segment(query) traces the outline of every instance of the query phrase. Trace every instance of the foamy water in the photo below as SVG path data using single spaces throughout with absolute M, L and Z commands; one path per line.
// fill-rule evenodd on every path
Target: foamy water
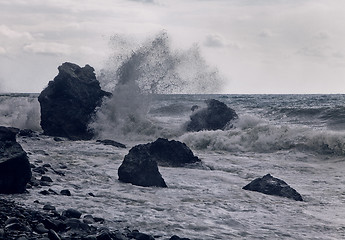
M 50 137 L 40 135 L 39 139 L 18 137 L 18 140 L 29 154 L 30 162 L 38 166 L 48 162 L 54 169 L 64 171 L 65 176 L 59 176 L 51 170 L 47 173 L 54 181 L 50 187 L 29 190 L 29 194 L 8 196 L 33 208 L 42 208 L 44 204 L 50 203 L 62 210 L 70 207 L 80 209 L 83 213 L 106 218 L 108 227 L 119 228 L 129 226 L 166 239 L 174 234 L 195 239 L 345 239 L 345 196 L 344 157 L 345 132 L 340 120 L 343 113 L 342 105 L 345 95 L 225 95 L 157 95 L 150 98 L 147 114 L 143 114 L 137 123 L 138 128 L 131 127 L 133 123 L 125 122 L 114 131 L 103 126 L 100 130 L 109 132 L 99 134 L 128 145 L 128 149 L 120 149 L 90 141 L 70 141 L 56 142 Z M 165 136 L 185 142 L 204 163 L 205 169 L 173 168 L 159 167 L 159 169 L 169 188 L 146 188 L 118 182 L 117 170 L 128 151 L 134 145 L 151 141 L 161 136 Z M 237 111 L 239 118 L 230 129 L 223 131 L 204 131 L 196 133 L 186 133 L 183 127 L 191 113 L 190 108 L 194 105 L 204 106 L 204 99 L 215 98 L 226 103 Z M 302 195 L 304 202 L 298 202 L 288 199 L 242 190 L 242 187 L 257 177 L 260 177 L 268 173 L 283 180 Z M 29 97 L 10 96 L 1 96 L 1 103 L 11 102 L 20 106 L 29 103 L 24 109 L 36 109 L 36 102 Z M 17 113 L 15 107 L 0 119 L 2 125 L 8 125 L 19 116 L 24 119 L 31 111 Z M 51 195 L 43 196 L 37 192 L 49 188 L 58 192 L 63 189 L 70 189 L 72 196 Z M 27 122 L 28 126 L 37 126 L 37 118 L 31 118 L 32 122 Z M 103 120 L 91 125 L 105 124 Z M 68 169 L 59 169 L 64 165 Z M 87 193 L 94 193 L 94 198 Z M 41 203 L 33 203 L 37 199 Z

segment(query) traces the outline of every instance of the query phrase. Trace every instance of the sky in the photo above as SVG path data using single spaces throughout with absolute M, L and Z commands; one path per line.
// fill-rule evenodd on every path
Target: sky
M 194 45 L 198 46 L 201 54 L 209 66 L 217 68 L 225 83 L 220 93 L 248 94 L 295 93 L 345 93 L 345 0 L 183 0 L 0 0 L 0 92 L 41 92 L 57 74 L 57 67 L 68 60 L 82 66 L 89 64 L 99 71 L 110 54 L 109 40 L 113 35 L 129 37 L 139 42 L 144 40 L 163 30 L 168 33 L 173 49 L 187 49 Z

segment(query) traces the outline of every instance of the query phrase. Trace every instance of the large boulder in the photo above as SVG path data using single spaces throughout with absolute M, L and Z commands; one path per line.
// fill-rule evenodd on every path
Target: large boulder
M 288 198 L 293 199 L 297 201 L 303 201 L 302 196 L 294 189 L 290 187 L 287 183 L 282 180 L 275 178 L 269 174 L 267 174 L 261 178 L 257 178 L 247 185 L 242 188 L 246 190 L 247 190 L 260 192 L 265 194 L 279 196 Z
M 126 183 L 131 183 L 135 185 L 147 187 L 153 186 L 160 187 L 167 187 L 167 186 L 158 169 L 157 162 L 151 158 L 147 151 L 143 151 L 143 148 L 145 148 L 145 145 L 138 145 L 133 147 L 125 157 L 123 162 L 119 168 L 118 171 L 119 180 Z
M 206 100 L 207 107 L 196 111 L 190 116 L 190 120 L 187 124 L 186 131 L 192 131 L 213 130 L 224 129 L 229 122 L 234 119 L 238 117 L 235 111 L 222 102 L 214 99 L 209 99 L 211 100 Z
M 26 189 L 26 185 L 30 180 L 32 175 L 29 161 L 26 152 L 22 148 L 20 144 L 16 142 L 16 135 L 19 131 L 18 129 L 12 128 L 1 127 L 0 128 L 0 193 L 7 194 L 19 193 L 23 193 Z
M 183 143 L 173 140 L 170 141 L 163 138 L 158 138 L 157 140 L 151 143 L 134 146 L 125 157 L 123 162 L 118 171 L 119 179 L 121 181 L 131 183 L 135 185 L 146 186 L 156 186 L 165 187 L 166 185 L 159 172 L 157 165 L 171 167 L 182 167 L 190 164 L 201 163 L 200 159 L 194 155 L 192 151 Z
M 101 90 L 99 82 L 96 78 L 93 67 L 87 65 L 82 68 L 75 64 L 67 62 L 58 67 L 59 72 L 52 82 L 51 80 L 46 88 L 42 91 L 38 98 L 41 108 L 41 127 L 46 135 L 61 137 L 66 137 L 72 140 L 87 140 L 93 138 L 93 133 L 88 128 L 88 124 L 93 116 L 96 107 L 100 105 L 104 96 L 109 96 L 110 94 Z

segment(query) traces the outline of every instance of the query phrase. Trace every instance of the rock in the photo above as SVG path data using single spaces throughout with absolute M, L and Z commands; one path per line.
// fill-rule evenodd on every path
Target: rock
M 68 209 L 64 211 L 63 210 L 62 216 L 64 216 L 68 218 L 74 218 L 79 219 L 81 217 L 82 213 L 77 210 L 73 209 Z
M 48 236 L 49 239 L 52 240 L 61 240 L 61 238 L 53 229 L 49 229 Z
M 27 137 L 38 137 L 38 134 L 34 133 L 36 132 L 30 129 L 21 129 L 23 130 L 19 130 L 18 136 Z
M 83 222 L 87 224 L 91 224 L 95 223 L 95 221 L 92 215 L 85 215 L 83 219 Z
M 71 196 L 71 192 L 67 189 L 64 189 L 60 191 L 60 194 L 66 196 Z
M 54 206 L 47 204 L 48 205 L 44 205 L 43 210 L 49 211 L 53 211 L 56 210 L 55 206 Z
M 147 187 L 153 186 L 158 187 L 167 187 L 167 186 L 158 169 L 157 162 L 151 158 L 150 154 L 146 150 L 146 145 L 138 145 L 133 147 L 125 157 L 124 160 L 118 170 L 119 180 L 126 183 L 131 183 L 135 185 Z
M 176 235 L 174 235 L 168 240 L 191 240 L 188 238 L 181 238 Z
M 25 193 L 27 183 L 30 181 L 32 175 L 31 171 L 31 167 L 26 153 L 22 148 L 20 144 L 16 142 L 16 135 L 18 132 L 18 130 L 13 128 L 8 128 L 0 126 L 0 193 L 8 194 L 17 193 Z
M 133 230 L 132 232 L 127 235 L 127 237 L 136 239 L 137 240 L 153 240 L 155 239 L 151 236 L 147 234 L 142 233 L 136 230 Z
M 40 180 L 41 181 L 46 182 L 50 182 L 50 183 L 54 181 L 48 176 L 42 176 Z
M 183 143 L 178 141 L 172 140 L 170 141 L 166 139 L 162 138 L 158 138 L 157 140 L 151 143 L 136 146 L 131 149 L 128 154 L 128 158 L 139 159 L 148 156 L 152 160 L 156 161 L 159 166 L 172 167 L 183 167 L 189 164 L 201 163 L 201 161 L 198 157 L 194 156 L 193 152 Z
M 41 108 L 41 126 L 45 135 L 68 138 L 72 140 L 88 140 L 92 138 L 94 134 L 87 127 L 95 111 L 95 108 L 100 105 L 104 96 L 110 96 L 110 94 L 102 90 L 92 67 L 88 65 L 82 68 L 75 64 L 67 62 L 58 67 L 59 72 L 52 82 L 51 80 L 46 88 L 42 91 L 38 98 Z
M 0 228 L 0 238 L 1 240 L 5 238 L 5 233 L 4 229 Z
M 158 138 L 156 141 L 145 145 L 147 151 L 151 158 L 157 162 L 159 166 L 174 167 L 183 167 L 189 164 L 201 163 L 201 161 L 198 157 L 194 156 L 193 152 L 188 147 L 185 143 L 173 140 L 170 141 L 166 139 L 162 138 Z
M 194 111 L 194 113 L 190 116 L 190 120 L 187 124 L 186 131 L 192 131 L 213 130 L 224 129 L 229 122 L 234 119 L 238 118 L 238 117 L 235 111 L 222 102 L 214 99 L 206 100 L 207 107 L 199 110 Z
M 120 148 L 126 148 L 126 145 L 123 144 L 112 140 L 106 139 L 104 140 L 99 140 L 95 141 L 101 143 L 105 145 L 109 145 L 114 146 Z
M 257 178 L 247 185 L 242 188 L 246 190 L 247 190 L 260 192 L 265 194 L 279 196 L 288 198 L 293 199 L 297 201 L 303 201 L 302 196 L 294 189 L 290 187 L 287 183 L 282 180 L 272 177 L 269 173 L 261 178 Z
M 46 228 L 45 227 L 43 223 L 40 223 L 36 225 L 35 230 L 37 233 L 42 234 L 47 233 L 50 231 Z
M 63 139 L 58 137 L 54 137 L 53 140 L 57 142 L 60 142 L 65 141 Z

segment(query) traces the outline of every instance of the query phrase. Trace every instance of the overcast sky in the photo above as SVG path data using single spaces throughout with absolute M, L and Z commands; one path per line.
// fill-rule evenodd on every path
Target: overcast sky
M 202 55 L 209 65 L 217 68 L 226 81 L 222 93 L 345 93 L 345 0 L 339 0 L 122 0 L 0 0 L 0 90 L 8 92 L 39 92 L 57 75 L 57 68 L 62 62 L 70 61 L 82 66 L 89 64 L 97 70 L 101 69 L 110 51 L 108 44 L 110 36 L 116 35 L 131 36 L 140 41 L 163 30 L 168 33 L 173 48 L 180 49 L 190 48 L 194 43 L 199 46 Z

